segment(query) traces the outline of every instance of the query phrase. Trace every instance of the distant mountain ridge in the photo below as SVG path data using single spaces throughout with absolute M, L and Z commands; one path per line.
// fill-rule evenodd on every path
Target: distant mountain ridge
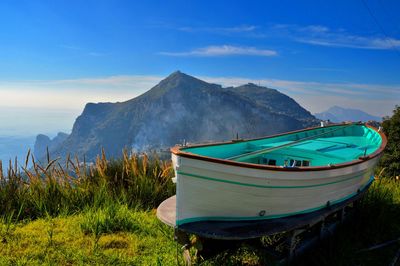
M 46 156 L 47 154 L 47 149 L 50 151 L 57 149 L 68 137 L 69 135 L 65 133 L 61 132 L 59 132 L 55 138 L 51 139 L 47 136 L 43 134 L 40 134 L 36 136 L 36 138 L 34 146 L 34 154 L 36 158 L 42 158 Z
M 379 122 L 383 119 L 380 117 L 374 116 L 367 113 L 361 110 L 355 109 L 345 108 L 337 106 L 334 106 L 323 112 L 314 114 L 316 118 L 323 120 L 329 120 L 333 122 L 337 123 L 345 121 L 360 121 L 364 122 L 371 121 L 375 121 Z
M 242 138 L 258 137 L 302 128 L 317 124 L 318 120 L 291 98 L 281 93 L 276 90 L 251 84 L 235 87 L 224 88 L 219 85 L 206 82 L 177 71 L 173 73 L 150 90 L 139 96 L 125 102 L 117 103 L 88 103 L 85 107 L 83 113 L 76 119 L 71 133 L 61 144 L 48 148 L 52 156 L 64 156 L 68 153 L 76 154 L 80 156 L 85 155 L 88 160 L 93 160 L 103 147 L 109 155 L 116 157 L 120 156 L 122 148 L 126 148 L 141 151 L 164 148 L 168 148 L 183 141 L 192 142 L 219 141 L 233 139 L 237 134 Z M 34 147 L 43 150 L 42 144 Z

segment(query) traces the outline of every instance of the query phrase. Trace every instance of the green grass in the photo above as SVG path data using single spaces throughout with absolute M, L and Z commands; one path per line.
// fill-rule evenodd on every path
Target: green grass
M 183 264 L 180 248 L 173 240 L 173 229 L 159 222 L 155 215 L 155 209 L 161 201 L 175 193 L 175 188 L 170 179 L 173 173 L 170 163 L 143 155 L 129 154 L 124 151 L 122 160 L 107 160 L 104 153 L 91 165 L 69 158 L 63 165 L 49 158 L 44 166 L 34 163 L 32 169 L 18 167 L 15 162 L 10 165 L 7 178 L 0 176 L 0 253 L 0 265 L 170 265 Z M 400 181 L 383 178 L 375 181 L 360 204 L 360 211 L 348 224 L 341 227 L 333 236 L 299 259 L 295 264 L 302 265 L 374 265 L 389 264 L 400 244 L 393 244 L 377 250 L 358 252 L 368 247 L 400 237 Z M 279 239 L 281 235 L 242 242 L 231 242 L 228 246 L 218 245 L 219 250 L 216 254 L 195 258 L 196 265 L 271 265 L 271 256 L 265 251 L 265 246 Z M 27 159 L 34 160 L 28 153 Z M 196 252 L 192 248 L 191 255 Z
M 375 181 L 361 202 L 359 212 L 347 225 L 343 226 L 331 237 L 321 245 L 318 246 L 312 253 L 305 256 L 298 264 L 301 265 L 389 265 L 396 252 L 400 247 L 400 242 L 375 250 L 359 252 L 362 250 L 375 245 L 386 242 L 393 239 L 400 238 L 400 182 L 393 179 L 380 179 Z
M 124 150 L 122 160 L 107 160 L 105 153 L 98 157 L 95 164 L 88 164 L 77 159 L 68 158 L 63 166 L 56 160 L 48 159 L 44 165 L 38 164 L 28 152 L 24 167 L 20 167 L 17 162 L 10 162 L 7 178 L 3 177 L 0 172 L 0 217 L 13 214 L 13 220 L 33 219 L 51 216 L 74 214 L 90 208 L 96 208 L 116 202 L 127 205 L 132 208 L 139 208 L 143 210 L 154 208 L 164 199 L 175 193 L 175 186 L 170 180 L 173 174 L 171 163 L 162 161 L 156 158 L 149 159 L 147 155 L 129 154 Z M 27 169 L 29 159 L 33 165 L 32 169 Z
M 130 208 L 125 204 L 116 202 L 110 205 L 88 208 L 79 213 L 71 215 L 61 215 L 54 217 L 49 216 L 32 220 L 24 220 L 16 223 L 6 219 L 0 222 L 2 240 L 0 244 L 0 265 L 159 265 L 177 265 L 177 260 L 183 266 L 181 253 L 177 254 L 177 246 L 173 239 L 173 229 L 163 224 L 157 220 L 154 210 L 140 210 L 136 208 Z M 382 179 L 375 182 L 361 203 L 360 213 L 348 224 L 340 228 L 334 236 L 325 241 L 310 253 L 302 257 L 296 264 L 305 265 L 387 265 L 392 259 L 396 251 L 400 246 L 395 244 L 376 250 L 357 253 L 361 250 L 379 243 L 400 237 L 400 223 L 397 222 L 400 216 L 400 182 L 386 179 Z M 269 238 L 236 243 L 215 255 L 205 258 L 197 258 L 196 265 L 264 265 L 271 262 L 271 257 L 265 251 L 264 246 L 274 240 Z
M 96 242 L 91 231 L 97 222 L 92 220 L 88 217 L 104 214 L 86 213 L 64 217 L 57 217 L 50 221 L 44 218 L 26 223 L 19 223 L 14 225 L 6 241 L 0 242 L 0 265 L 7 265 L 127 265 L 176 265 L 176 245 L 173 240 L 173 230 L 163 225 L 155 219 L 154 212 L 129 210 L 122 206 L 117 212 L 122 216 L 133 218 L 132 222 L 121 221 L 121 218 L 106 220 L 102 220 L 101 234 Z M 49 243 L 49 235 L 47 230 L 50 226 L 53 230 L 52 241 Z
M 134 232 L 139 230 L 139 223 L 137 217 L 133 211 L 129 210 L 126 205 L 113 204 L 109 206 L 97 209 L 91 208 L 84 212 L 83 219 L 80 226 L 84 233 L 96 235 L 96 236 L 108 233 L 120 232 L 121 231 Z

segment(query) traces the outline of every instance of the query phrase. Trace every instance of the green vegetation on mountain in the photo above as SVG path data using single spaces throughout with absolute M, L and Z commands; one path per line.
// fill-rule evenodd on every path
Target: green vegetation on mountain
M 56 146 L 48 147 L 53 157 L 64 157 L 69 153 L 78 155 L 81 159 L 85 154 L 87 161 L 92 161 L 103 147 L 111 157 L 119 157 L 123 148 L 133 149 L 141 151 L 168 149 L 178 143 L 230 140 L 235 138 L 237 134 L 242 138 L 258 137 L 303 128 L 319 123 L 311 114 L 289 97 L 275 90 L 250 84 L 234 88 L 224 88 L 219 85 L 208 83 L 180 72 L 175 72 L 145 93 L 133 99 L 119 103 L 88 103 L 83 112 L 76 120 L 72 132 L 66 140 Z M 35 145 L 36 149 L 47 150 L 41 145 Z
M 383 129 L 388 139 L 388 143 L 384 154 L 380 162 L 380 166 L 383 170 L 388 176 L 400 178 L 400 106 L 396 106 L 396 108 L 394 109 L 392 117 L 386 117 L 382 124 Z
M 302 107 L 293 99 L 275 89 L 268 88 L 266 87 L 262 87 L 252 83 L 250 83 L 245 85 L 229 88 L 233 91 L 245 97 L 247 97 L 254 101 L 258 104 L 264 106 L 274 113 L 282 114 L 300 120 L 298 121 L 303 121 L 306 125 L 315 119 L 311 114 L 311 113 Z

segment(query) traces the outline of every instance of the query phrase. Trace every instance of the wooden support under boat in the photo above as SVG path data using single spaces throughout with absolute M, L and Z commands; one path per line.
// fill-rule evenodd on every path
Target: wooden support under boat
M 159 220 L 175 229 L 175 240 L 182 246 L 182 250 L 186 261 L 188 263 L 189 250 L 192 246 L 189 236 L 194 235 L 200 239 L 229 240 L 245 240 L 259 238 L 265 236 L 269 236 L 284 232 L 288 233 L 286 254 L 276 259 L 282 262 L 289 262 L 308 250 L 322 239 L 330 236 L 337 226 L 345 221 L 356 207 L 358 202 L 368 189 L 368 187 L 366 187 L 354 196 L 342 202 L 335 204 L 327 204 L 326 208 L 310 213 L 274 219 L 254 221 L 203 221 L 184 224 L 176 227 L 176 197 L 174 196 L 167 199 L 161 203 L 157 210 L 157 216 Z M 316 231 L 314 235 L 303 237 L 311 231 Z M 299 236 L 303 239 L 299 242 Z

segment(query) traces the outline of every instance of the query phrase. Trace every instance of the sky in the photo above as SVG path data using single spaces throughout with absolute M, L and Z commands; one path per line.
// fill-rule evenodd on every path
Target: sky
M 293 98 L 312 113 L 323 111 L 334 105 L 351 108 L 357 108 L 379 116 L 390 115 L 395 105 L 400 103 L 400 16 L 400 1 L 390 0 L 318 1 L 126 1 L 119 0 L 69 1 L 51 0 L 26 1 L 2 0 L 0 7 L 0 135 L 49 133 L 54 134 L 58 131 L 70 131 L 74 120 L 82 111 L 87 102 L 123 101 L 135 97 L 149 89 L 172 72 L 178 70 L 205 80 L 227 86 L 252 82 L 277 89 Z

